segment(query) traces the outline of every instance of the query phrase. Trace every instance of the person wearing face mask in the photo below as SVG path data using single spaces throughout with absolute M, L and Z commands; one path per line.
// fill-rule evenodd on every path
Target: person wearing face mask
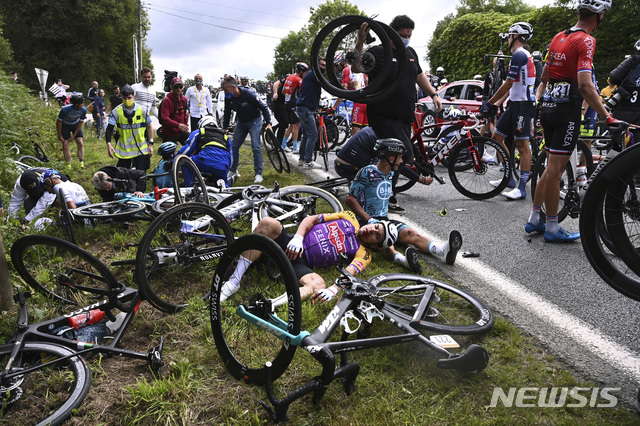
M 105 135 L 109 157 L 118 159 L 117 167 L 134 168 L 138 170 L 148 170 L 150 166 L 150 158 L 153 153 L 153 130 L 150 116 L 134 100 L 134 90 L 130 85 L 126 84 L 121 91 L 123 101 L 120 105 L 111 111 Z M 114 148 L 110 142 L 115 128 L 119 132 L 119 137 Z
M 416 83 L 425 94 L 432 97 L 434 105 L 438 113 L 442 108 L 440 100 L 429 80 L 420 67 L 418 56 L 414 49 L 408 46 L 415 24 L 407 15 L 398 15 L 391 21 L 390 27 L 397 32 L 403 42 L 403 46 L 395 46 L 392 42 L 392 64 L 387 79 L 388 85 L 397 79 L 398 60 L 397 50 L 404 48 L 406 52 L 406 68 L 396 89 L 388 98 L 367 104 L 368 123 L 380 139 L 393 138 L 402 141 L 406 149 L 403 159 L 405 163 L 411 161 L 413 157 L 413 149 L 410 142 L 411 134 L 411 125 L 415 118 L 414 112 L 417 92 L 415 87 Z M 395 213 L 404 213 L 405 209 L 398 205 L 395 188 L 399 174 L 394 175 L 393 186 L 393 194 L 389 200 L 389 211 Z M 365 22 L 361 25 L 355 49 L 362 56 L 364 42 L 369 32 L 369 25 Z M 377 45 L 368 50 L 374 57 L 377 63 L 385 62 L 383 46 Z M 379 74 L 379 69 L 375 68 L 367 73 L 370 84 Z M 361 72 L 359 60 L 352 65 L 352 72 Z M 416 173 L 413 179 L 417 180 L 421 177 Z
M 203 86 L 203 76 L 199 73 L 194 76 L 195 86 L 189 87 L 185 95 L 189 103 L 190 121 L 190 125 L 191 131 L 197 130 L 200 119 L 206 115 L 211 114 L 212 108 L 212 98 L 209 89 L 205 86 Z

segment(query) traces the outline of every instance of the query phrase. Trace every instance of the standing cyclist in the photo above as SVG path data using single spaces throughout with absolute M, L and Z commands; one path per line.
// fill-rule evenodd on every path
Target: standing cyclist
M 612 115 L 616 118 L 634 124 L 640 125 L 640 38 L 635 44 L 635 54 L 628 57 L 617 67 L 610 73 L 610 84 L 618 86 L 617 92 L 623 94 Z M 640 130 L 636 129 L 633 132 L 635 143 L 640 142 Z

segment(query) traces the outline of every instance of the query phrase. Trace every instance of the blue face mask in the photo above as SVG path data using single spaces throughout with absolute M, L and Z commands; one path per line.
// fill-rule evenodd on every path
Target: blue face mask
M 203 81 L 201 80 L 195 80 L 196 85 L 202 85 Z
M 231 99 L 233 97 L 233 93 L 229 92 L 225 92 L 225 98 L 227 99 Z
M 409 46 L 410 40 L 411 39 L 408 39 L 402 38 L 402 41 L 405 48 Z

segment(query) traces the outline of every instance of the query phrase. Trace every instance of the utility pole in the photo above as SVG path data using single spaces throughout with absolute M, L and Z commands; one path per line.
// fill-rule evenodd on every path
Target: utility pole
M 143 51 L 142 47 L 143 43 L 142 34 L 142 0 L 138 0 L 139 6 L 139 16 L 138 39 L 138 59 L 139 69 L 135 71 L 138 76 L 140 75 L 140 71 L 143 67 L 142 51 Z

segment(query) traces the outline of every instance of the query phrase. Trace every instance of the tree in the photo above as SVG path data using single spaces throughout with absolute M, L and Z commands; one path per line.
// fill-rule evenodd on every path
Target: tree
M 504 14 L 515 15 L 526 13 L 535 9 L 535 7 L 527 5 L 521 0 L 460 0 L 460 4 L 457 8 L 457 17 L 459 17 L 469 13 L 483 13 L 489 10 L 493 12 Z
M 0 69 L 8 72 L 7 67 L 13 63 L 13 52 L 10 43 L 3 36 L 3 28 L 4 26 L 2 16 L 0 16 Z

